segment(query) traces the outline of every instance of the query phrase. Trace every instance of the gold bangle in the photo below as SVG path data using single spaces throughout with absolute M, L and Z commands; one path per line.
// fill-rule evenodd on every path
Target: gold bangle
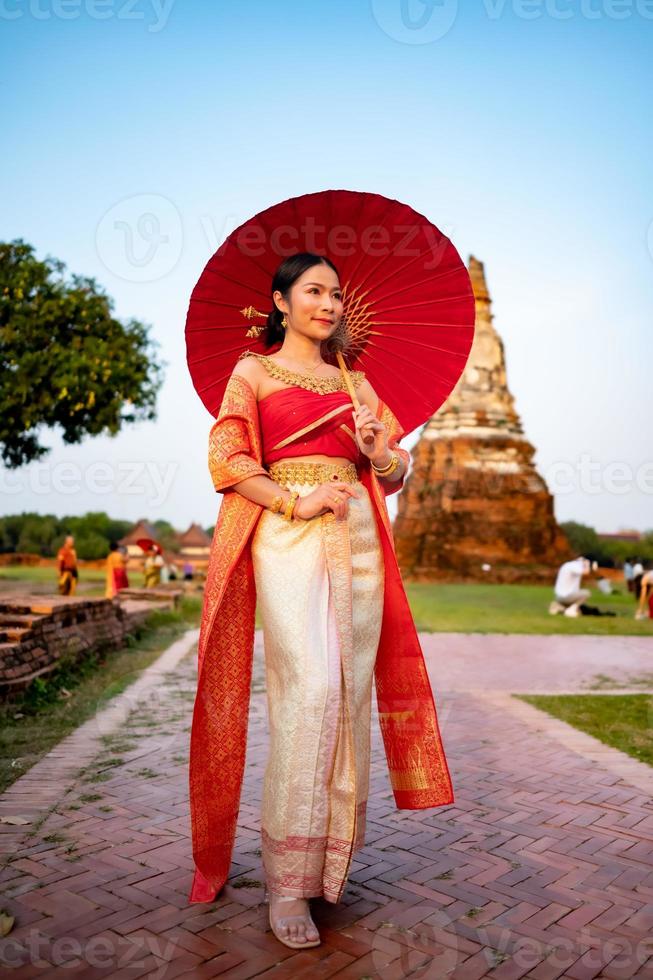
M 288 521 L 292 520 L 292 517 L 295 504 L 299 496 L 299 491 L 292 491 L 289 499 L 286 504 L 283 516 Z
M 378 467 L 373 463 L 371 464 L 375 473 L 380 476 L 384 476 L 393 472 L 399 464 L 399 458 L 398 454 L 391 450 L 391 460 L 385 467 Z
M 386 473 L 382 474 L 383 476 L 387 476 L 395 472 L 399 467 L 401 463 L 401 457 L 396 453 L 394 464 Z
M 371 464 L 372 468 L 376 471 L 383 471 L 388 469 L 392 464 L 394 460 L 395 455 L 393 451 L 389 449 L 391 456 L 389 463 L 382 467 L 380 467 L 371 460 Z
M 279 512 L 284 502 L 283 496 L 279 494 L 274 497 L 271 503 L 270 508 L 271 512 L 275 513 Z

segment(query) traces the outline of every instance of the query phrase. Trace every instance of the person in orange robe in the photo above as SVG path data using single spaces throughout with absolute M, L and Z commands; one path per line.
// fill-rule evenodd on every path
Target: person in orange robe
M 71 535 L 67 535 L 62 546 L 59 550 L 57 555 L 58 577 L 58 590 L 61 595 L 69 595 L 71 596 L 75 594 L 78 577 L 77 555 L 74 546 L 74 537 Z
M 256 588 L 252 549 L 261 515 L 272 518 L 268 510 L 279 487 L 265 468 L 258 395 L 241 372 L 234 370 L 228 381 L 216 421 L 209 436 L 209 468 L 215 490 L 223 495 L 209 558 L 198 649 L 198 685 L 193 714 L 189 774 L 191 818 L 195 870 L 189 902 L 213 902 L 228 878 L 237 822 L 245 760 L 252 666 Z M 397 562 L 385 497 L 402 488 L 410 456 L 398 443 L 405 432 L 388 404 L 372 393 L 370 398 L 376 398 L 376 412 L 364 404 L 354 413 L 357 432 L 364 423 L 374 427 L 374 460 L 387 461 L 389 451 L 399 457 L 401 478 L 380 478 L 364 448 L 357 464 L 358 478 L 370 499 L 383 561 L 383 587 L 374 675 L 381 730 L 395 803 L 400 810 L 438 807 L 453 802 L 453 791 L 424 659 Z M 355 815 L 350 839 L 344 841 L 338 877 L 323 894 L 329 901 L 340 901 L 353 854 L 360 841 Z M 328 261 L 312 255 L 297 283 L 330 275 Z M 344 497 L 325 516 L 341 515 Z M 323 328 L 312 328 L 314 338 L 329 336 Z M 260 502 L 245 495 L 245 486 L 250 486 Z M 265 477 L 255 492 L 253 478 Z M 332 303 L 320 293 L 319 302 Z M 308 513 L 306 524 L 314 520 Z

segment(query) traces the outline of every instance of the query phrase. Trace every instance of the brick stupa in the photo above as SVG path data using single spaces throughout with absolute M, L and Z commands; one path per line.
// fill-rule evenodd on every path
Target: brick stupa
M 552 495 L 533 464 L 534 448 L 526 439 L 507 384 L 503 343 L 492 325 L 491 303 L 482 263 L 470 255 L 468 266 L 476 301 L 476 321 L 474 341 L 465 370 L 449 398 L 424 427 L 419 441 L 412 451 L 413 465 L 398 500 L 398 509 L 393 528 L 397 557 L 404 577 L 415 580 L 457 580 L 505 582 L 549 581 L 560 563 L 573 555 L 568 542 L 555 520 Z

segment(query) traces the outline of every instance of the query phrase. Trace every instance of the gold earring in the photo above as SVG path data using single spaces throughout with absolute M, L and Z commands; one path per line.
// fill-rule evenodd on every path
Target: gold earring
M 282 328 L 286 329 L 288 327 L 288 323 L 286 319 L 285 314 L 281 322 L 281 324 Z

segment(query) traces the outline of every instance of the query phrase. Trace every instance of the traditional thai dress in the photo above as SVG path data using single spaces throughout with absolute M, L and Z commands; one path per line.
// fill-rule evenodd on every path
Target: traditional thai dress
M 286 894 L 307 897 L 321 895 L 335 903 L 342 897 L 354 852 L 363 846 L 369 778 L 371 687 L 375 680 L 379 719 L 396 807 L 416 810 L 451 803 L 453 794 L 424 660 L 397 564 L 385 496 L 400 489 L 404 480 L 381 483 L 356 442 L 351 400 L 341 377 L 313 378 L 291 372 L 262 355 L 257 355 L 271 375 L 288 384 L 258 401 L 244 377 L 231 375 L 210 437 L 209 466 L 216 491 L 224 494 L 211 548 L 199 642 L 198 683 L 191 737 L 190 794 L 195 870 L 190 902 L 212 901 L 227 880 L 236 829 L 245 758 L 256 603 L 258 599 L 263 631 L 270 744 L 263 784 L 261 816 L 262 859 L 269 888 Z M 234 491 L 233 484 L 261 473 L 304 496 L 329 477 L 329 471 L 353 484 L 359 496 L 347 498 L 347 517 L 338 520 L 331 511 L 310 519 L 289 521 Z M 410 454 L 397 444 L 404 432 L 389 407 L 380 399 L 376 415 L 388 430 L 388 445 L 408 463 Z M 279 460 L 318 454 L 349 459 L 347 464 Z M 364 379 L 363 371 L 350 372 L 355 387 Z
M 114 597 L 120 589 L 128 587 L 128 581 L 125 566 L 125 559 L 120 551 L 110 551 L 106 561 L 106 582 L 105 595 L 108 599 Z

